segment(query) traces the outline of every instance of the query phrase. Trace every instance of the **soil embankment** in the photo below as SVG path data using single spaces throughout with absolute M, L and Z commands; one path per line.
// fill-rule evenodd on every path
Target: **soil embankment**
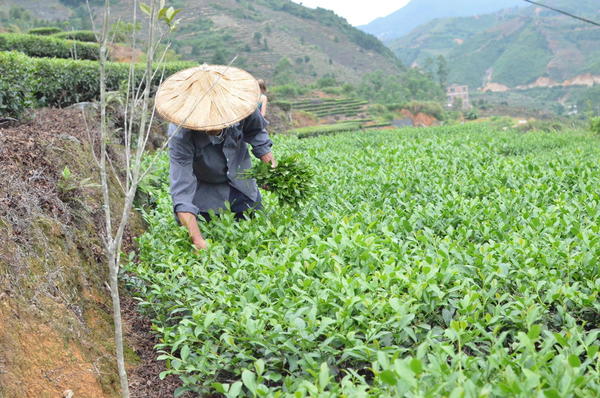
M 102 217 L 95 164 L 90 148 L 90 137 L 96 133 L 93 129 L 88 131 L 81 110 L 40 110 L 30 122 L 15 127 L 0 129 L 0 276 L 0 396 L 7 398 L 40 397 L 59 397 L 69 390 L 77 397 L 117 397 L 118 381 L 115 363 L 110 297 L 105 285 L 107 275 L 100 236 Z M 155 354 L 152 348 L 156 342 L 149 331 L 147 322 L 136 313 L 134 301 L 125 297 L 126 331 L 128 335 L 127 354 L 134 397 L 168 397 L 178 385 L 177 380 L 159 381 L 158 375 L 165 365 L 153 360 Z M 131 247 L 131 237 L 143 227 L 139 218 L 134 216 L 127 244 Z M 117 171 L 119 163 L 119 144 L 113 142 L 110 147 Z M 111 192 L 111 200 L 116 208 L 123 202 L 117 188 Z

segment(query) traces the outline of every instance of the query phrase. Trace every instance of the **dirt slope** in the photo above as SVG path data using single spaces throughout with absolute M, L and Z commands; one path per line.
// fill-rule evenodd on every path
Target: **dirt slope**
M 104 283 L 107 279 L 98 232 L 102 217 L 97 188 L 84 179 L 95 177 L 87 130 L 80 110 L 41 110 L 30 123 L 17 127 L 0 129 L 0 264 L 0 387 L 0 398 L 61 397 L 65 391 L 71 390 L 75 397 L 115 397 L 118 386 L 115 363 L 110 300 Z M 127 354 L 134 397 L 169 397 L 177 386 L 177 380 L 158 381 L 158 375 L 165 367 L 155 361 L 152 346 L 156 343 L 149 333 L 147 322 L 136 314 L 134 301 L 125 297 L 128 340 Z M 111 196 L 116 207 L 122 200 L 115 189 Z M 140 231 L 140 219 L 134 216 L 133 231 Z M 118 145 L 111 145 L 115 161 L 118 166 Z M 67 166 L 73 177 L 63 178 L 62 172 Z

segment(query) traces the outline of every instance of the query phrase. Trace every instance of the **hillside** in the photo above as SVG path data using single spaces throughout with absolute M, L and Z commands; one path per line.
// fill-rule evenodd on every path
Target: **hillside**
M 383 40 L 388 41 L 398 38 L 410 32 L 415 28 L 438 18 L 461 17 L 473 16 L 481 14 L 486 14 L 506 8 L 520 6 L 526 3 L 520 0 L 456 0 L 451 2 L 447 2 L 436 0 L 413 0 L 402 8 L 388 16 L 377 19 L 369 24 L 359 27 L 363 30 L 378 37 Z
M 353 27 L 332 12 L 321 9 L 312 10 L 287 0 L 259 0 L 251 1 L 222 0 L 218 2 L 206 0 L 175 0 L 170 3 L 184 11 L 180 14 L 183 20 L 174 38 L 173 48 L 183 59 L 213 63 L 226 63 L 237 55 L 236 65 L 246 68 L 258 76 L 284 83 L 296 80 L 303 82 L 325 76 L 333 76 L 344 81 L 357 82 L 364 73 L 379 70 L 390 72 L 398 70 L 398 62 L 393 53 L 376 38 Z M 26 0 L 6 0 L 0 8 L 0 12 L 6 13 L 13 6 L 23 7 L 30 12 L 33 18 L 52 20 L 69 20 L 75 24 L 85 24 L 85 10 L 76 4 L 86 4 L 78 0 L 47 0 L 41 8 L 38 1 Z M 131 14 L 131 0 L 123 0 L 115 3 L 112 18 L 127 21 L 127 15 Z
M 532 6 L 522 9 L 503 10 L 492 14 L 476 17 L 438 19 L 416 29 L 408 35 L 393 42 L 391 47 L 404 63 L 423 65 L 428 58 L 442 55 L 446 57 L 450 66 L 449 82 L 467 84 L 473 87 L 486 87 L 496 90 L 578 83 L 592 84 L 600 66 L 600 48 L 597 44 L 600 37 L 600 29 L 548 10 Z M 583 16 L 597 16 L 600 6 L 593 0 L 585 0 L 574 5 L 567 2 L 555 2 L 557 6 Z

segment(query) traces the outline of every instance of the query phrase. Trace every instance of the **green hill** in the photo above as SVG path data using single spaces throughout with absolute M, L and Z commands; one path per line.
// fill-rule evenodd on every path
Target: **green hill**
M 509 87 L 559 83 L 581 75 L 598 73 L 600 69 L 600 28 L 570 18 L 545 9 L 531 6 L 523 9 L 512 9 L 478 17 L 439 19 L 422 26 L 390 45 L 403 62 L 413 65 L 424 65 L 429 57 L 446 56 L 450 68 L 449 79 L 451 83 L 467 84 L 473 87 L 482 87 L 489 83 L 495 83 Z M 585 0 L 575 4 L 557 1 L 554 5 L 583 16 L 597 17 L 600 6 L 593 0 Z M 544 77 L 542 84 L 536 81 Z
M 455 0 L 451 1 L 429 0 L 411 0 L 409 3 L 397 11 L 385 17 L 379 18 L 368 24 L 360 27 L 364 31 L 372 34 L 384 40 L 389 41 L 399 38 L 407 34 L 419 26 L 427 23 L 437 18 L 464 17 L 485 14 L 512 7 L 524 6 L 526 4 L 521 0 Z
M 172 0 L 171 4 L 184 10 L 180 15 L 184 20 L 175 34 L 173 48 L 183 59 L 201 62 L 226 63 L 237 55 L 236 65 L 243 67 L 259 76 L 285 83 L 295 80 L 304 82 L 326 76 L 334 76 L 339 80 L 357 82 L 366 71 L 381 70 L 389 73 L 399 70 L 398 61 L 394 54 L 376 38 L 353 27 L 332 12 L 322 9 L 313 10 L 286 0 L 222 0 L 218 2 L 206 0 Z M 26 9 L 33 19 L 70 21 L 76 28 L 87 28 L 86 12 L 83 0 L 47 0 L 41 7 L 35 0 L 4 0 L 0 6 L 0 18 L 5 28 L 12 23 L 8 15 L 16 6 Z M 113 19 L 127 21 L 130 14 L 132 0 L 114 1 Z

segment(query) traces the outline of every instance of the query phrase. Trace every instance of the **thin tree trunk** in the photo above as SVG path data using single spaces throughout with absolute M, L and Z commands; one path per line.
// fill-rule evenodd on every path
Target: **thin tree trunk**
M 113 212 L 117 211 L 110 206 L 110 183 L 107 165 L 110 160 L 107 149 L 110 138 L 107 115 L 107 81 L 106 67 L 108 59 L 110 8 L 110 0 L 105 0 L 103 23 L 100 42 L 100 103 L 101 115 L 99 167 L 105 220 L 104 242 L 109 273 L 109 285 L 112 301 L 117 365 L 121 388 L 121 397 L 129 398 L 129 386 L 125 364 L 118 274 L 119 274 L 123 238 L 131 213 L 136 192 L 140 181 L 148 170 L 142 172 L 142 158 L 149 135 L 154 114 L 148 116 L 148 110 L 151 100 L 150 96 L 153 77 L 153 67 L 155 55 L 155 47 L 161 39 L 158 34 L 159 8 L 165 4 L 156 0 L 150 0 L 149 25 L 145 80 L 136 90 L 135 86 L 135 67 L 130 65 L 127 95 L 125 139 L 126 163 L 126 180 L 123 188 L 125 195 L 119 221 L 113 224 Z M 136 150 L 132 150 L 132 143 L 134 114 L 140 106 L 142 114 L 138 131 Z M 134 22 L 136 22 L 138 1 L 134 0 Z M 171 29 L 172 18 L 167 23 Z M 143 95 L 138 106 L 139 94 Z
M 122 323 L 118 278 L 118 270 L 119 268 L 114 253 L 109 253 L 109 280 L 113 309 L 113 317 L 115 333 L 115 339 L 116 351 L 118 370 L 121 388 L 121 396 L 124 398 L 129 398 L 129 384 L 125 366 Z
M 106 68 L 108 49 L 108 37 L 110 10 L 110 0 L 105 0 L 105 4 L 101 46 L 100 51 L 100 104 L 101 114 L 100 173 L 103 198 L 103 205 L 105 217 L 105 243 L 106 255 L 109 271 L 109 284 L 113 307 L 113 318 L 115 334 L 116 357 L 121 389 L 121 397 L 129 398 L 129 384 L 125 366 L 123 342 L 122 322 L 118 280 L 119 263 L 116 251 L 119 246 L 113 237 L 112 216 L 109 191 L 110 189 L 107 168 L 107 143 L 109 139 L 108 124 L 106 109 L 107 104 L 106 73 Z

